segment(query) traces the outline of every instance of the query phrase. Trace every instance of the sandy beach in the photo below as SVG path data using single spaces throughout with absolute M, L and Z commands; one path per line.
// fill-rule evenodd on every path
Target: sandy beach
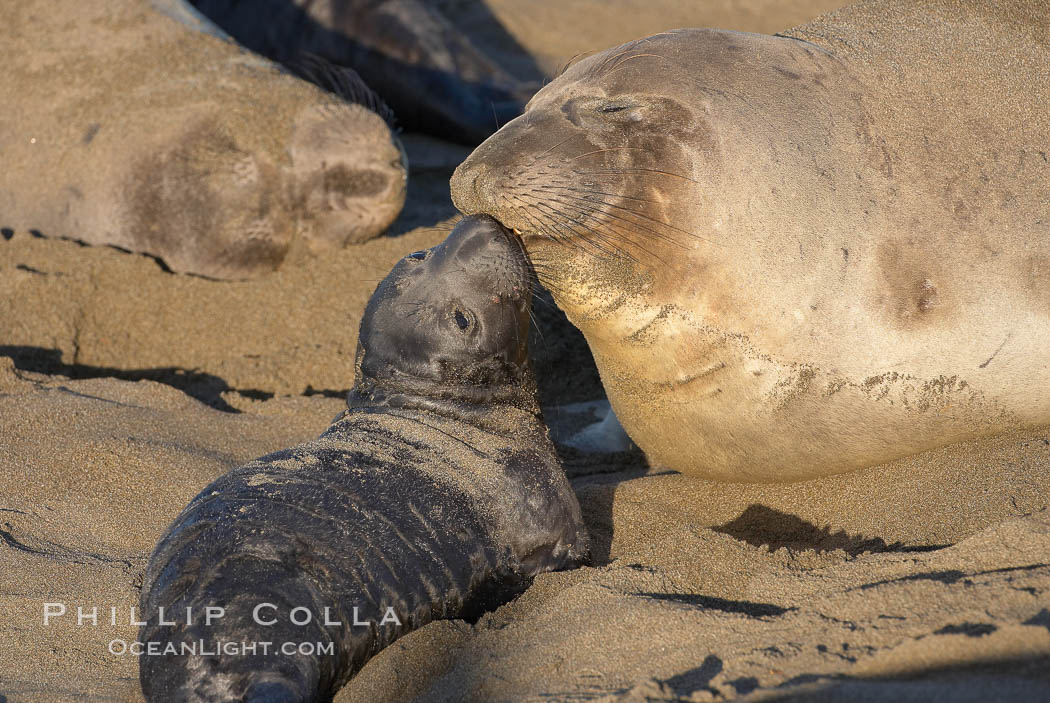
M 794 484 L 722 484 L 649 468 L 638 453 L 585 461 L 567 453 L 567 468 L 595 544 L 592 566 L 540 576 L 521 597 L 474 622 L 433 622 L 382 651 L 334 700 L 349 701 L 911 701 L 1050 700 L 1050 426 L 959 444 L 856 472 Z M 137 636 L 128 610 L 137 604 L 146 560 L 157 539 L 182 507 L 215 477 L 255 457 L 316 437 L 342 409 L 353 379 L 358 322 L 374 286 L 400 257 L 443 240 L 455 217 L 447 180 L 469 149 L 413 133 L 403 136 L 411 170 L 406 208 L 385 236 L 321 256 L 295 245 L 277 272 L 248 281 L 224 282 L 171 273 L 147 256 L 4 228 L 0 237 L 0 703 L 140 700 L 137 659 L 118 650 Z M 551 75 L 575 55 L 676 26 L 713 26 L 764 33 L 786 29 L 843 3 L 812 0 L 681 3 L 622 0 L 614 14 L 599 0 L 564 3 L 491 0 L 483 17 L 468 2 L 437 2 L 508 69 L 525 79 Z M 556 439 L 587 420 L 568 406 L 602 398 L 598 376 L 583 339 L 551 305 L 540 304 L 530 346 L 547 420 Z M 494 17 L 517 43 L 510 49 L 485 32 Z M 98 623 L 77 623 L 76 606 L 98 607 Z M 62 603 L 68 612 L 44 625 L 45 603 Z

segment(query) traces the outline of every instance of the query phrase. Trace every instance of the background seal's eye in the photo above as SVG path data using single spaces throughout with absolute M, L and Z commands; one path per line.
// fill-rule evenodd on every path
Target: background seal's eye
M 468 311 L 464 311 L 456 308 L 453 312 L 453 317 L 458 327 L 462 330 L 466 330 L 473 326 L 473 315 Z
M 406 258 L 417 260 L 425 260 L 430 251 L 422 250 L 409 254 Z
M 598 111 L 605 114 L 618 112 L 629 109 L 629 106 L 625 104 L 609 103 L 599 105 Z

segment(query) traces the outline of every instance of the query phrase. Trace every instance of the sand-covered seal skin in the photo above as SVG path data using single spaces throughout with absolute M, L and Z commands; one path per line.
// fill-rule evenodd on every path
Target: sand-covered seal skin
M 141 604 L 147 623 L 139 639 L 158 648 L 201 642 L 212 650 L 222 642 L 310 643 L 332 647 L 333 654 L 262 654 L 142 656 L 141 685 L 149 701 L 326 701 L 374 654 L 403 634 L 436 618 L 464 616 L 520 590 L 536 573 L 575 566 L 587 555 L 587 540 L 578 504 L 551 444 L 537 404 L 526 349 L 530 300 L 530 272 L 520 244 L 492 219 L 479 217 L 462 220 L 442 245 L 405 257 L 378 287 L 362 319 L 355 386 L 348 398 L 348 410 L 316 440 L 260 458 L 223 476 L 202 491 L 178 517 L 154 550 L 145 576 Z M 294 625 L 289 618 L 296 607 L 315 615 L 309 625 Z M 224 616 L 204 625 L 207 607 L 224 607 Z M 381 622 L 390 607 L 400 622 Z M 252 614 L 261 606 L 261 619 L 275 624 L 260 625 Z M 167 621 L 178 620 L 176 626 L 160 625 L 161 606 Z M 187 607 L 193 614 L 193 624 L 185 624 Z
M 179 0 L 114 0 L 104 3 L 28 0 L 5 7 L 5 69 L 0 77 L 0 93 L 18 97 L 18 107 L 0 116 L 0 146 L 5 158 L 0 174 L 0 227 L 116 247 L 157 257 L 172 271 L 222 279 L 245 279 L 271 272 L 281 264 L 296 239 L 321 252 L 378 237 L 398 216 L 405 201 L 407 166 L 403 151 L 384 119 L 363 105 L 353 104 L 297 78 L 270 61 L 236 45 Z
M 653 463 L 714 480 L 790 481 L 843 472 L 1006 429 L 1050 422 L 1050 294 L 1050 159 L 1050 36 L 1045 3 L 1027 0 L 867 0 L 778 36 L 694 29 L 665 32 L 584 58 L 535 95 L 524 113 L 476 149 L 452 177 L 453 200 L 464 213 L 484 212 L 521 232 L 540 279 L 588 341 L 616 417 Z

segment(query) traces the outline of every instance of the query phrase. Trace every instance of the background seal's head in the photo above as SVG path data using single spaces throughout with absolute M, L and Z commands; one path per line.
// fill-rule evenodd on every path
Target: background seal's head
M 531 396 L 534 390 L 528 366 L 527 342 L 531 302 L 531 270 L 520 241 L 492 218 L 481 215 L 462 218 L 444 242 L 430 249 L 409 254 L 397 264 L 376 289 L 365 310 L 360 327 L 354 395 L 372 398 L 405 393 L 430 397 L 482 402 Z

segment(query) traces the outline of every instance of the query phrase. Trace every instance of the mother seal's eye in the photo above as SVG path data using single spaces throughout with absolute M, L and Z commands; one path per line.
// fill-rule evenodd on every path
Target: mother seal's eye
M 422 251 L 417 251 L 410 254 L 406 257 L 411 259 L 418 260 L 425 260 L 429 252 L 425 250 L 420 250 Z
M 596 105 L 592 108 L 599 118 L 603 118 L 615 123 L 630 123 L 641 122 L 643 118 L 642 106 L 630 100 L 621 100 L 602 102 Z

